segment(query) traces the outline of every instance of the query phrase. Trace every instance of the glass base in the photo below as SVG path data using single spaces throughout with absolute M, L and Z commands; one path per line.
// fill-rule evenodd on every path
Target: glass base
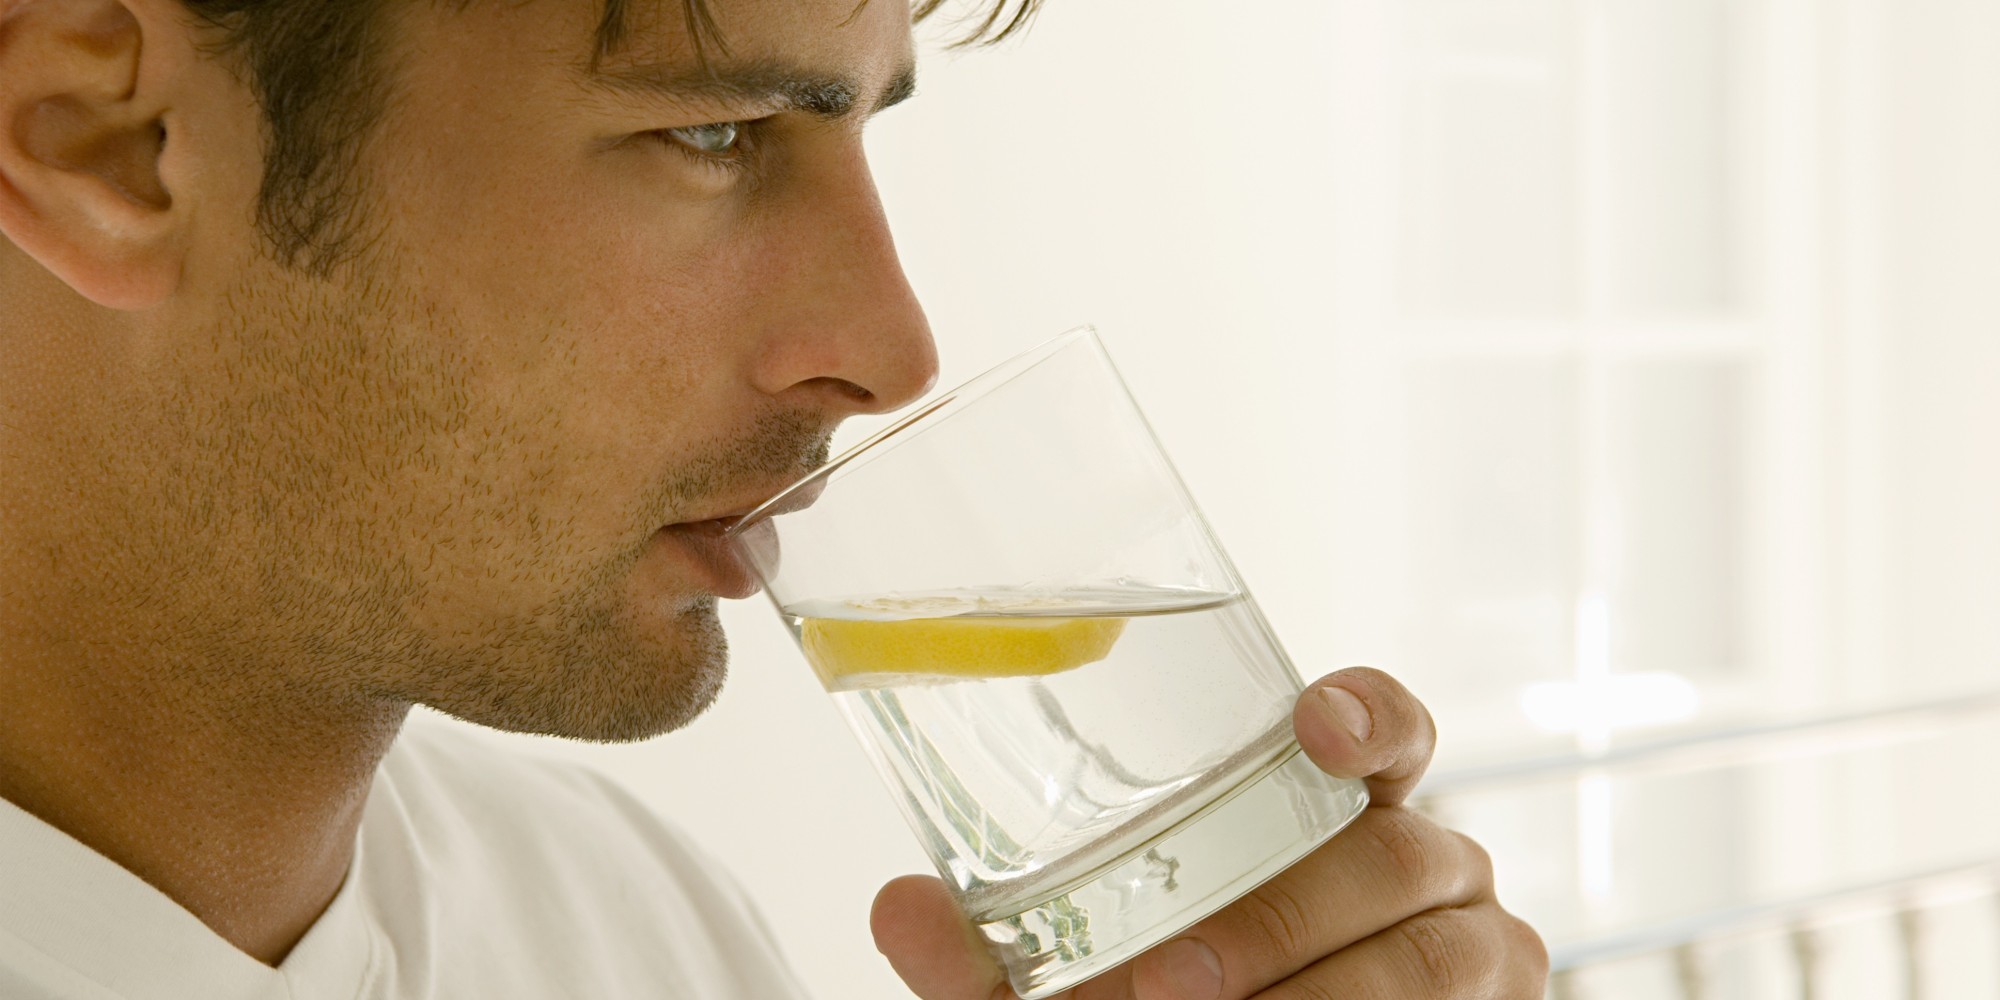
M 1362 782 L 1329 777 L 1294 747 L 1289 756 L 1186 821 L 1125 854 L 1088 879 L 1033 907 L 1007 915 L 975 914 L 974 919 L 1022 1000 L 1041 999 L 1116 967 L 1224 907 L 1313 850 L 1352 821 L 1368 804 Z

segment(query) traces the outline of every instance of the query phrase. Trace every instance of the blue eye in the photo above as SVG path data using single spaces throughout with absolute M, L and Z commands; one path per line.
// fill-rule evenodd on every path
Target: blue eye
M 668 135 L 676 141 L 694 151 L 710 156 L 726 156 L 735 151 L 740 135 L 739 122 L 721 122 L 666 130 Z

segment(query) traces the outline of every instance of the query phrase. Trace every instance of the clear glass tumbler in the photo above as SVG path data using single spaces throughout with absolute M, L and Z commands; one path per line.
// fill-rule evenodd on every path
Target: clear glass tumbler
M 982 375 L 844 454 L 735 524 L 730 535 L 862 741 L 963 909 L 976 922 L 1022 998 L 1042 998 L 1122 963 L 1237 898 L 1338 832 L 1366 806 L 1362 783 L 1325 776 L 1298 750 L 1290 718 L 1302 682 L 1163 452 L 1093 331 L 1072 331 Z

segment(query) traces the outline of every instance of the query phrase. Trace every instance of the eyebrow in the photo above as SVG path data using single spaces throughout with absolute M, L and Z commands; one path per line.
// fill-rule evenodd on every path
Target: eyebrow
M 685 103 L 694 100 L 734 104 L 775 104 L 829 121 L 851 116 L 861 103 L 859 88 L 851 78 L 813 72 L 776 62 L 756 62 L 707 70 L 691 70 L 685 66 L 647 65 L 590 70 L 589 80 L 611 90 Z M 871 115 L 908 99 L 916 93 L 916 68 L 911 64 L 900 71 L 867 110 Z

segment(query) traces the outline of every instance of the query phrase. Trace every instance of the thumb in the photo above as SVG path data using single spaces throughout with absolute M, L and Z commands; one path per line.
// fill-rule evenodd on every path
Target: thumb
M 1436 728 L 1427 709 L 1408 689 L 1383 672 L 1367 668 L 1353 668 L 1323 677 L 1308 687 L 1298 700 L 1294 718 L 1296 735 L 1304 752 L 1323 770 L 1335 776 L 1367 779 L 1372 804 L 1380 806 L 1398 805 L 1415 787 L 1431 760 L 1436 743 Z
M 876 945 L 911 991 L 923 1000 L 1018 1000 L 976 931 L 954 903 L 944 882 L 934 877 L 913 875 L 893 879 L 877 894 L 869 920 Z

